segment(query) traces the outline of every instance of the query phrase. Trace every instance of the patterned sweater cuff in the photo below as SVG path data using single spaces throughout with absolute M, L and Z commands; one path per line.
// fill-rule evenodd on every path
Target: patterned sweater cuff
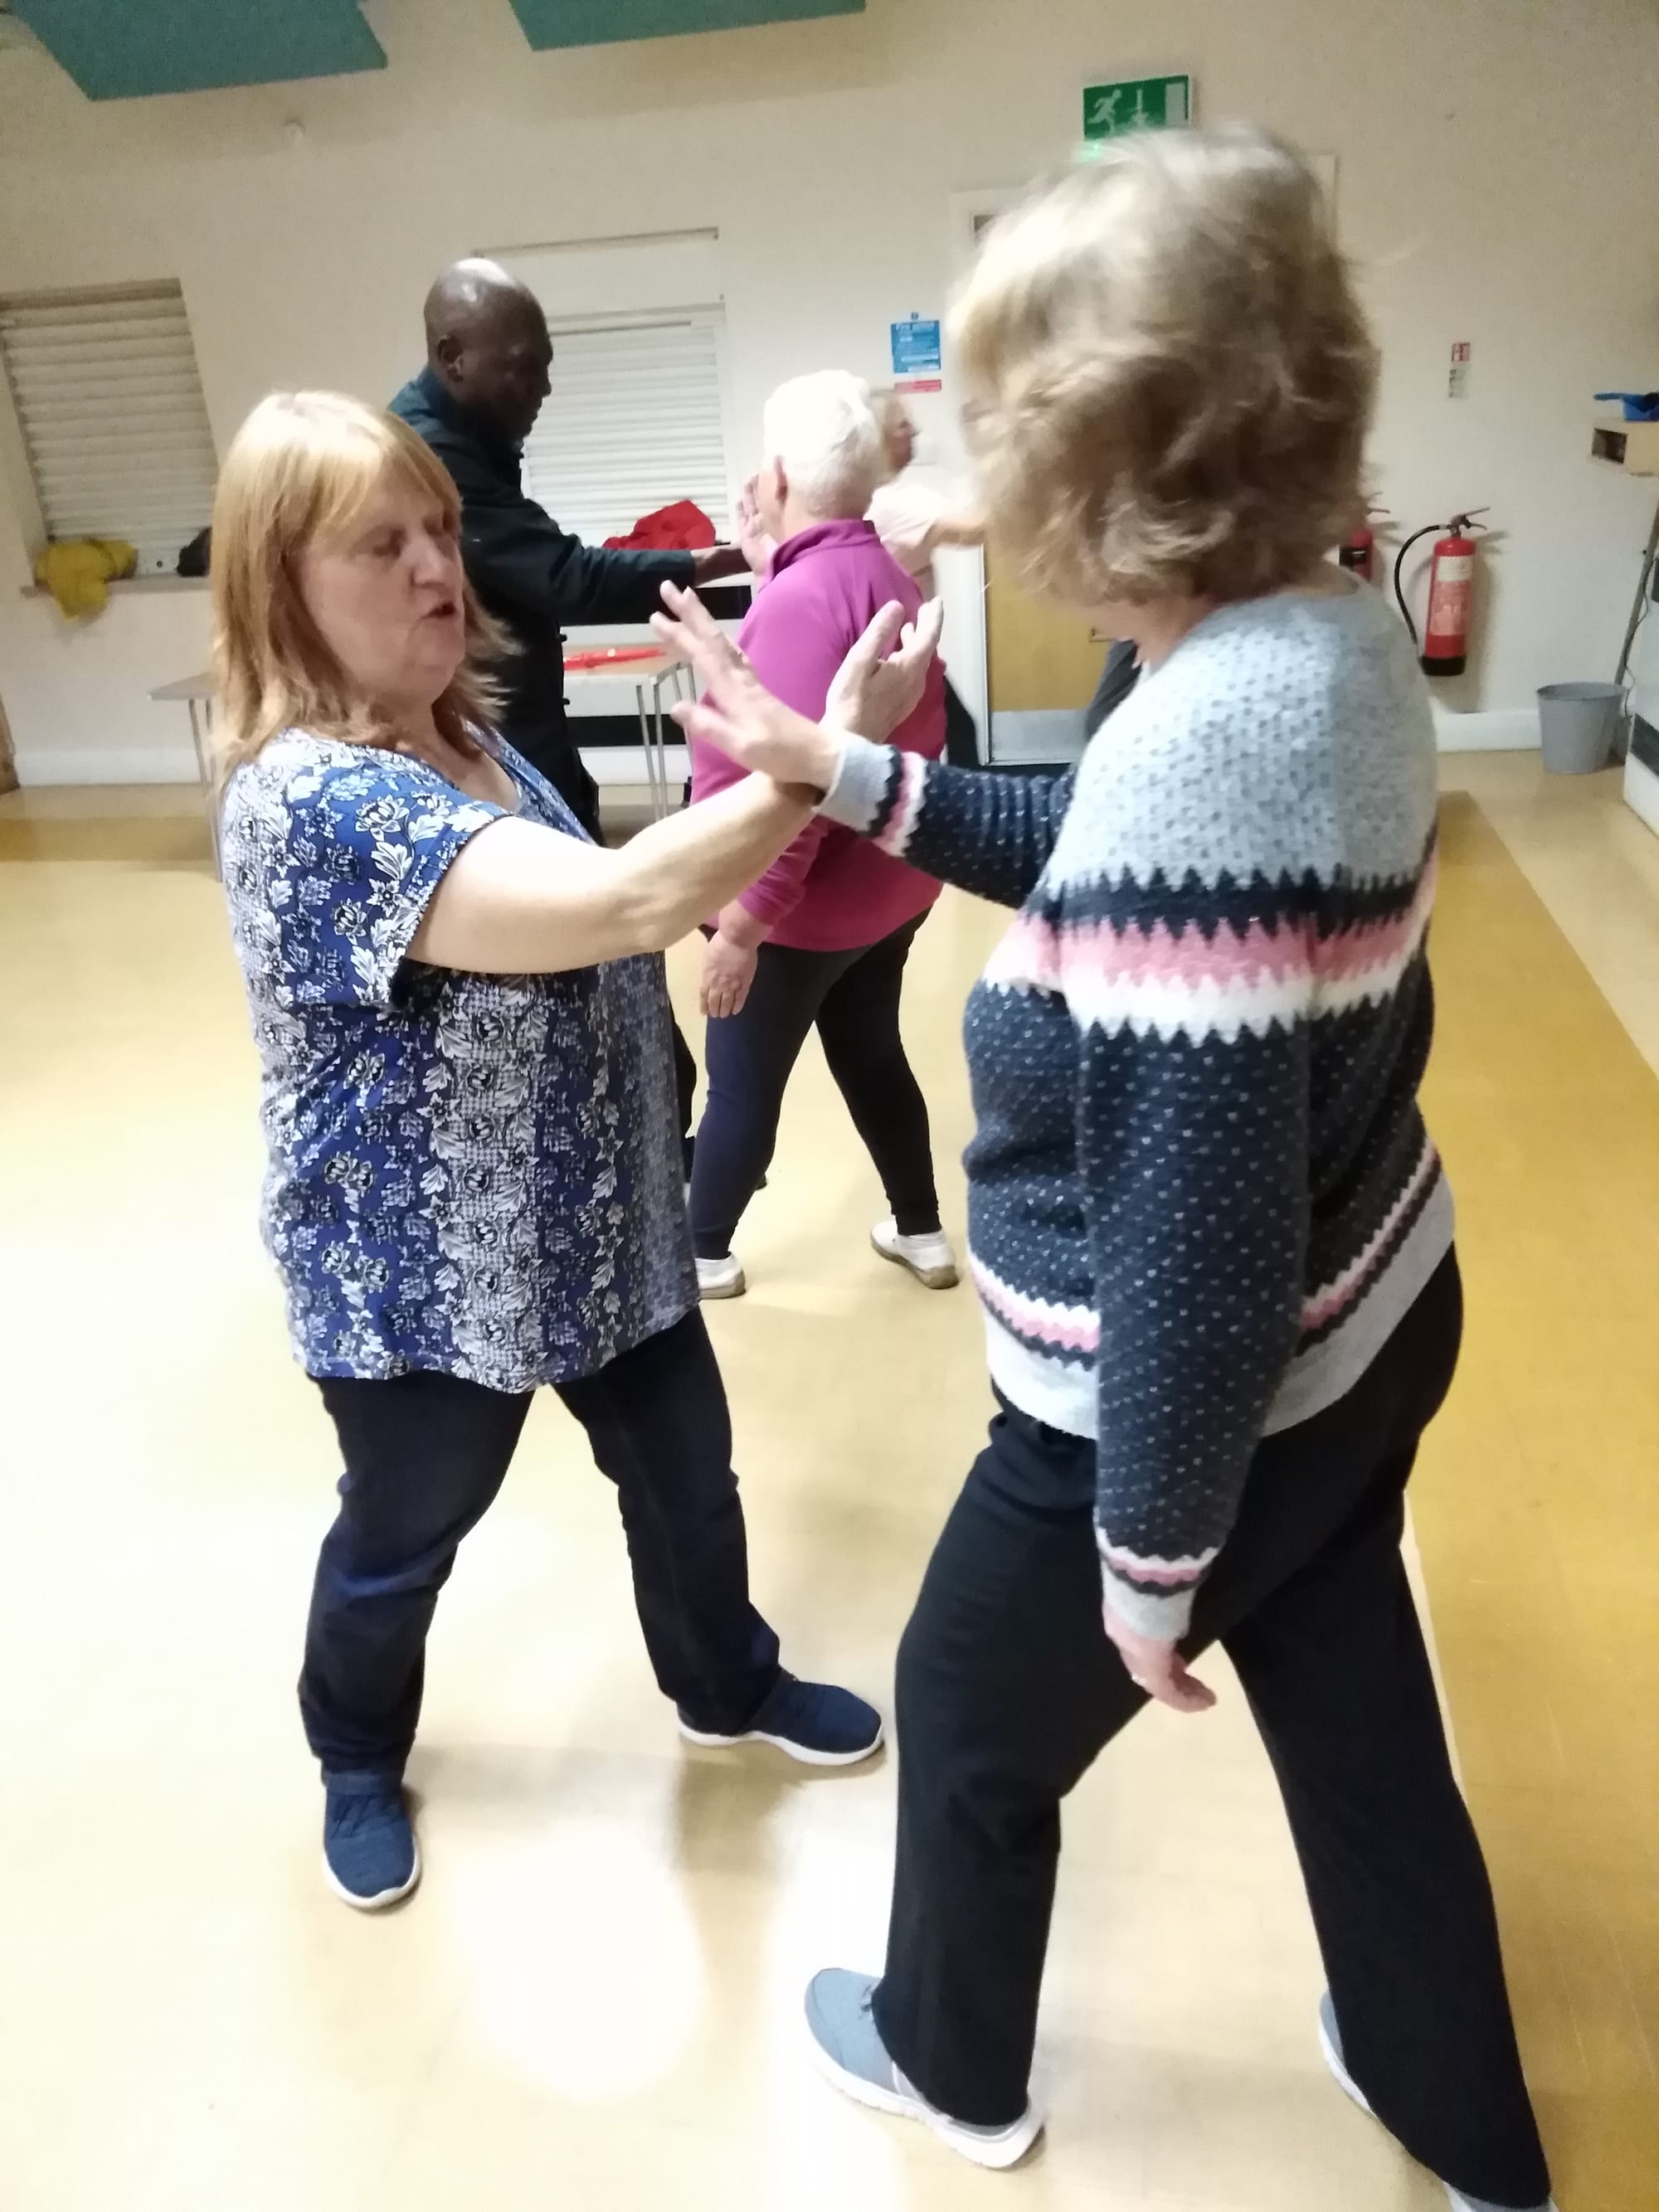
M 1194 1583 L 1176 1590 L 1152 1592 L 1124 1580 L 1103 1558 L 1101 1564 L 1103 1599 L 1114 1613 L 1138 1634 L 1158 1640 L 1178 1641 L 1188 1632 L 1198 1584 Z
M 861 834 L 867 834 L 875 828 L 892 778 L 893 750 L 849 733 L 842 738 L 841 761 L 836 777 L 817 811 L 823 817 Z

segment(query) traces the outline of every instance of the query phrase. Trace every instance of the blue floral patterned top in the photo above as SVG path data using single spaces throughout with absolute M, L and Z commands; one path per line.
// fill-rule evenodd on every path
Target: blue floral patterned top
M 416 1370 L 443 1371 L 507 1392 L 587 1374 L 688 1313 L 697 1295 L 684 1211 L 667 994 L 661 959 L 641 957 L 545 976 L 491 976 L 430 967 L 407 954 L 430 896 L 466 840 L 502 810 L 465 796 L 420 761 L 289 732 L 231 777 L 223 809 L 223 875 L 263 1071 L 261 1115 L 270 1155 L 263 1206 L 264 1237 L 284 1280 L 295 1357 L 313 1376 L 380 1379 Z M 577 838 L 584 835 L 550 787 L 509 746 L 497 754 L 519 789 L 524 817 Z

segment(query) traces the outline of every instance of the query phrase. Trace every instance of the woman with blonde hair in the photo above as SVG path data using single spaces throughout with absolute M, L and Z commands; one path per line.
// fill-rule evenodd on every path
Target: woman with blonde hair
M 1486 1873 L 1455 1779 L 1399 1547 L 1413 1458 L 1456 1365 L 1462 1319 L 1450 1194 L 1417 1102 L 1433 1019 L 1425 946 L 1434 883 L 1436 759 L 1429 704 L 1408 644 L 1380 599 L 1324 560 L 1358 502 L 1376 356 L 1315 180 L 1294 154 L 1253 133 L 1140 133 L 1032 199 L 992 234 L 956 314 L 967 425 L 993 537 L 1031 584 L 1134 641 L 1145 672 L 1073 772 L 1052 782 L 962 773 L 800 720 L 766 696 L 695 608 L 684 621 L 711 694 L 686 725 L 769 773 L 826 790 L 823 813 L 926 870 L 1018 910 L 966 1014 L 978 1131 L 968 1153 L 970 1245 L 1000 1411 L 929 1565 L 898 1659 L 901 1809 L 885 1973 L 822 1972 L 807 1995 L 817 2055 L 839 2087 L 876 2109 L 918 2119 L 981 2166 L 1013 2164 L 1042 2130 L 1029 2081 L 1066 1796 L 1150 1697 L 1188 1714 L 1214 1703 L 1189 1662 L 1218 1642 L 1235 1666 L 1280 1782 L 1329 1978 L 1318 2034 L 1336 2080 L 1442 2180 L 1462 2212 L 1544 2205 L 1550 2185 L 1516 2051 Z
M 459 1543 L 499 1491 L 537 1386 L 556 1387 L 617 1491 L 642 1630 L 656 1678 L 694 1743 L 764 1740 L 816 1765 L 861 1759 L 880 1743 L 880 1717 L 860 1698 L 783 1673 L 775 1636 L 751 1604 L 725 1392 L 701 1316 L 685 1217 L 661 950 L 763 871 L 809 820 L 810 802 L 763 775 L 611 853 L 590 842 L 550 787 L 489 729 L 492 701 L 473 656 L 499 648 L 463 576 L 458 495 L 443 467 L 406 426 L 343 398 L 276 394 L 255 409 L 226 457 L 213 518 L 216 664 L 227 746 L 222 872 L 263 1066 L 266 1241 L 285 1285 L 293 1347 L 332 1415 L 345 1464 L 339 1512 L 319 1558 L 299 1693 L 306 1729 L 325 1778 L 325 1871 L 348 1904 L 374 1909 L 409 1893 L 421 1864 L 400 1784 L 420 1711 L 426 1633 Z M 934 641 L 923 634 L 884 663 L 899 618 L 889 609 L 850 658 L 846 696 L 886 734 L 919 699 Z

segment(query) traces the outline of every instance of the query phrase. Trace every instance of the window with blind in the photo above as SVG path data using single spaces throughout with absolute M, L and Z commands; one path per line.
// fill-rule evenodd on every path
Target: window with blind
M 171 283 L 101 291 L 78 291 L 0 301 L 0 355 L 46 533 L 53 540 L 88 537 L 124 538 L 137 548 L 139 574 L 170 573 L 183 546 L 210 520 L 217 463 L 180 287 Z
M 725 452 L 720 358 L 722 315 L 718 307 L 609 316 L 549 318 L 554 350 L 551 392 L 525 449 L 527 489 L 564 529 L 592 544 L 629 532 L 643 516 L 677 501 L 691 500 L 708 515 L 719 536 L 729 536 L 733 520 Z

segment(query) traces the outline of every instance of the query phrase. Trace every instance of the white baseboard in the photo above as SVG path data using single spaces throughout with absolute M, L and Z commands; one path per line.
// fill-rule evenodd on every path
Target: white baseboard
M 1626 803 L 1650 830 L 1659 834 L 1659 776 L 1632 754 L 1626 760 L 1623 779 L 1623 794 Z
M 198 779 L 193 753 L 185 746 L 86 748 L 17 745 L 16 769 L 20 785 L 27 788 L 51 786 L 195 785 Z M 608 786 L 647 785 L 648 775 L 643 750 L 636 746 L 583 746 L 579 750 L 597 782 Z M 677 793 L 689 773 L 689 750 L 684 744 L 665 748 L 670 788 Z
M 195 785 L 198 780 L 194 755 L 188 744 L 175 746 L 85 748 L 29 745 L 22 742 L 16 745 L 16 769 L 21 787 L 70 786 Z
M 580 744 L 578 750 L 587 771 L 601 787 L 647 786 L 650 777 L 643 747 Z M 690 773 L 690 748 L 683 744 L 667 744 L 664 750 L 669 788 L 678 805 L 678 795 Z
M 1434 714 L 1437 747 L 1441 752 L 1539 749 L 1541 741 L 1537 709 L 1528 708 L 1457 713 L 1435 704 Z

